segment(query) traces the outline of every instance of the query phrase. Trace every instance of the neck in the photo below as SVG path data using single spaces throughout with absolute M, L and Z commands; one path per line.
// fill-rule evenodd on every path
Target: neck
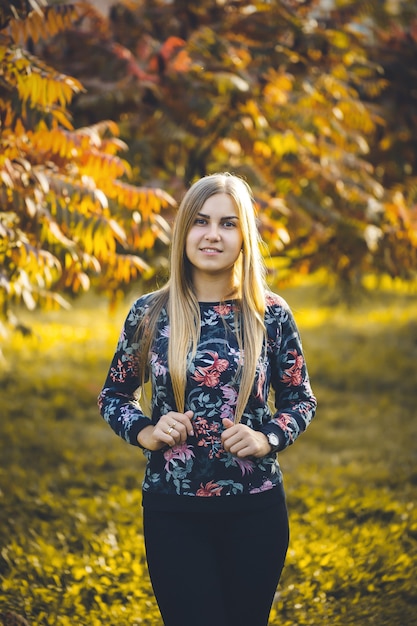
M 238 289 L 231 280 L 223 281 L 215 278 L 212 280 L 198 281 L 194 282 L 194 288 L 198 301 L 215 302 L 233 298 L 238 295 Z

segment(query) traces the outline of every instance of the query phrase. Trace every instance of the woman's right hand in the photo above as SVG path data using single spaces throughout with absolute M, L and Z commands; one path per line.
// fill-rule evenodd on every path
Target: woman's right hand
M 193 416 L 193 411 L 188 411 L 181 413 L 171 411 L 166 414 L 162 415 L 155 426 L 151 425 L 147 426 L 140 431 L 137 437 L 138 442 L 142 447 L 151 451 L 155 451 L 160 449 L 167 445 L 171 447 L 184 443 L 188 437 L 194 434 L 191 420 Z

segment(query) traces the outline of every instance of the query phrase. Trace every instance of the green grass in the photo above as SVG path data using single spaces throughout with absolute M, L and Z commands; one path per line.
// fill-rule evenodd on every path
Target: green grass
M 286 565 L 271 616 L 271 626 L 368 626 L 416 626 L 417 594 L 415 579 L 417 548 L 417 300 L 414 293 L 380 291 L 351 310 L 328 305 L 319 288 L 298 288 L 284 292 L 294 311 L 301 330 L 313 385 L 320 403 L 317 416 L 306 433 L 281 456 L 291 521 L 291 541 Z M 65 626 L 162 626 L 146 572 L 142 533 L 140 485 L 144 466 L 141 453 L 115 436 L 99 415 L 95 404 L 128 306 L 128 302 L 111 318 L 103 301 L 83 301 L 73 311 L 32 315 L 33 334 L 26 339 L 16 334 L 3 349 L 6 360 L 0 375 L 0 613 L 10 608 L 25 616 L 32 626 L 56 625 Z

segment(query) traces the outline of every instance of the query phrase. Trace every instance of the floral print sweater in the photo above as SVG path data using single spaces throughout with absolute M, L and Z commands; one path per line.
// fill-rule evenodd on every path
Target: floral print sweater
M 247 496 L 268 492 L 271 496 L 275 487 L 281 486 L 282 476 L 276 452 L 261 458 L 239 458 L 224 450 L 221 442 L 222 418 L 233 418 L 239 385 L 235 378 L 240 357 L 235 331 L 235 300 L 221 303 L 200 303 L 201 323 L 200 337 L 195 358 L 188 364 L 185 409 L 193 411 L 193 435 L 183 444 L 154 451 L 144 450 L 147 462 L 142 488 L 144 502 L 155 507 L 185 509 L 201 507 L 201 502 L 217 504 L 247 502 Z M 280 451 L 290 445 L 306 428 L 315 414 L 316 402 L 310 384 L 299 335 L 291 310 L 281 297 L 267 291 L 265 317 L 266 349 L 259 359 L 252 392 L 241 422 L 263 433 L 274 432 L 279 436 Z M 137 436 L 140 430 L 171 410 L 176 410 L 167 361 L 169 322 L 166 311 L 162 310 L 158 321 L 157 332 L 151 351 L 149 366 L 152 387 L 151 418 L 146 416 L 136 398 L 139 383 L 136 354 L 138 346 L 134 341 L 135 330 L 147 309 L 152 293 L 136 300 L 127 316 L 105 383 L 98 400 L 101 414 L 117 434 L 133 445 L 138 445 Z M 275 411 L 271 410 L 268 399 L 271 386 L 275 393 Z

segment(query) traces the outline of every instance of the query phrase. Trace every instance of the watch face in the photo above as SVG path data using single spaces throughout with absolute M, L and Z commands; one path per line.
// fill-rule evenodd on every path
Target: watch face
M 273 446 L 278 446 L 279 444 L 279 440 L 278 436 L 274 433 L 270 433 L 268 436 L 268 440 L 272 447 Z

